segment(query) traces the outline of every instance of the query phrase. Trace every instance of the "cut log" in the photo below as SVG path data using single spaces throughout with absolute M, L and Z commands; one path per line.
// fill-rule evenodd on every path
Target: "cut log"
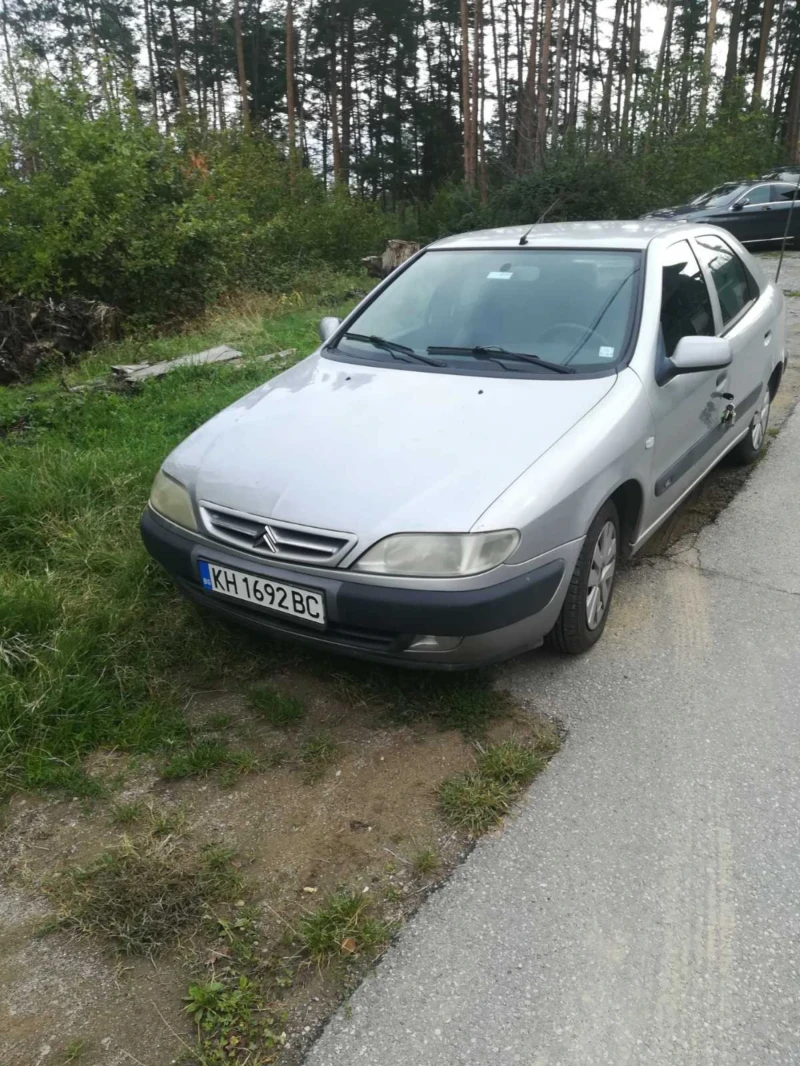
M 375 256 L 367 257 L 362 260 L 366 267 L 368 274 L 372 277 L 385 278 L 419 251 L 421 247 L 418 243 L 400 240 L 389 240 L 382 256 Z

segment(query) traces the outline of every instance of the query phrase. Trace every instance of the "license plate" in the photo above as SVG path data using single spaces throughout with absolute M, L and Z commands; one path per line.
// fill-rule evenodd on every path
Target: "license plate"
M 202 560 L 198 564 L 203 587 L 208 591 L 239 599 L 271 611 L 289 616 L 317 626 L 324 626 L 326 622 L 324 594 L 216 565 Z

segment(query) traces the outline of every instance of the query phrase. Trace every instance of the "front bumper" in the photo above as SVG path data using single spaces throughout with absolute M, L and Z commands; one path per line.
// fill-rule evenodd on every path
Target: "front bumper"
M 488 665 L 539 645 L 556 620 L 579 548 L 568 545 L 567 558 L 557 558 L 501 583 L 479 588 L 454 590 L 413 589 L 351 581 L 333 569 L 328 576 L 306 576 L 197 538 L 164 520 L 150 509 L 144 512 L 140 525 L 143 541 L 150 555 L 166 569 L 184 595 L 230 620 L 274 636 L 289 638 L 311 646 L 367 659 L 454 669 Z M 328 623 L 323 632 L 286 617 L 204 589 L 199 578 L 199 558 L 266 578 L 321 591 L 326 599 Z M 446 648 L 413 646 L 423 637 L 451 638 Z

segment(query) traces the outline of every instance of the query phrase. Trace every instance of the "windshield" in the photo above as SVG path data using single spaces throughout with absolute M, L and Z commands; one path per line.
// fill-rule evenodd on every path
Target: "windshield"
M 634 316 L 640 265 L 640 252 L 521 248 L 510 250 L 434 250 L 426 253 L 402 273 L 352 322 L 336 346 L 336 356 L 382 362 L 396 366 L 426 364 L 440 369 L 464 369 L 511 374 L 547 375 L 608 370 L 623 358 Z
M 746 183 L 728 183 L 719 186 L 710 191 L 701 194 L 691 201 L 692 206 L 711 208 L 728 206 L 750 186 Z

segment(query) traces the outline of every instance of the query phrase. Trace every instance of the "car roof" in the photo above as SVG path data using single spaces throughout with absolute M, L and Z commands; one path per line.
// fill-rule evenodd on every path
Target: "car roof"
M 676 228 L 686 229 L 685 223 L 668 220 L 649 219 L 624 221 L 588 221 L 538 224 L 496 228 L 454 235 L 435 242 L 428 248 L 438 250 L 494 248 L 509 249 L 520 247 L 520 239 L 527 234 L 527 247 L 554 247 L 621 250 L 640 250 L 646 248 L 653 239 L 672 233 Z

